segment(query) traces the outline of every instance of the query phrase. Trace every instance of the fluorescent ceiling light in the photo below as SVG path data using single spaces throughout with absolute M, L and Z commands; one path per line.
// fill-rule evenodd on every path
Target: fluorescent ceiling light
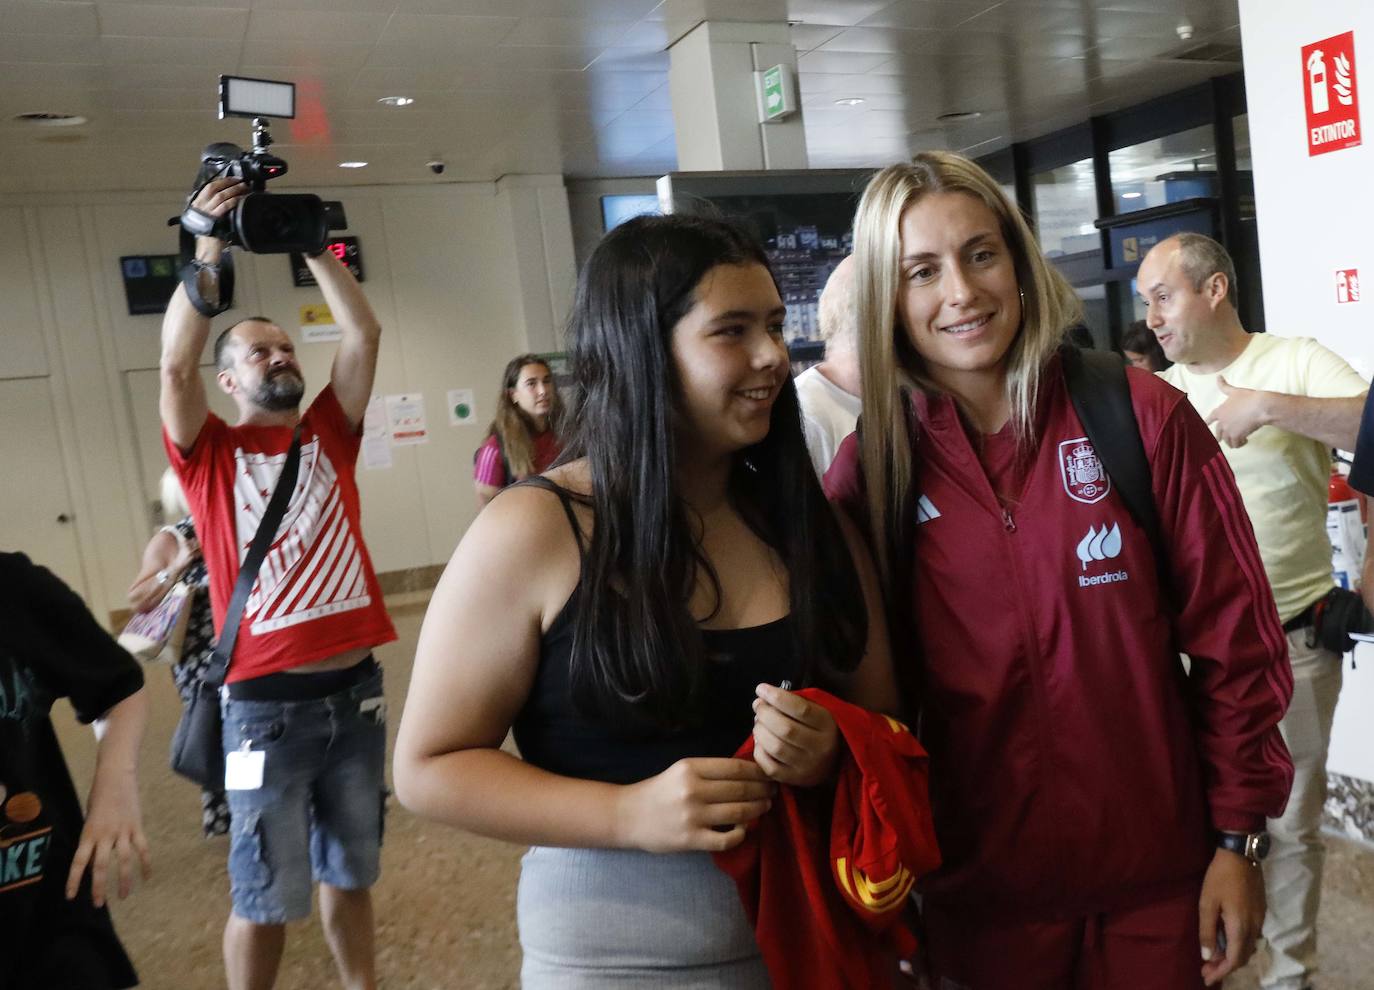
M 367 166 L 369 163 L 365 161 L 346 161 L 338 163 L 338 167 L 349 169 L 359 169 Z
M 379 104 L 392 107 L 402 107 L 410 105 L 415 102 L 414 98 L 403 96 L 388 96 L 378 100 Z

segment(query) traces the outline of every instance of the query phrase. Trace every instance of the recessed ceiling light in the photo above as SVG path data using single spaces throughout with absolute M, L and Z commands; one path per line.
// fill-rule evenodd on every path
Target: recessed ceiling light
M 1139 192 L 1126 192 L 1121 194 L 1121 198 L 1126 199 L 1142 198 L 1143 193 Z
M 864 98 L 852 97 L 854 98 L 847 98 L 835 99 L 834 104 L 838 106 L 845 106 L 849 107 L 861 105 L 866 102 Z
M 941 122 L 946 123 L 964 122 L 980 118 L 982 115 L 982 111 L 958 111 L 938 115 L 936 119 Z
M 415 102 L 414 98 L 403 96 L 388 96 L 378 100 L 379 104 L 392 107 L 402 107 L 411 105 Z
M 365 161 L 346 161 L 338 163 L 338 167 L 349 169 L 359 169 L 367 166 L 369 163 Z
M 14 119 L 18 121 L 44 127 L 63 127 L 83 125 L 89 121 L 86 117 L 76 114 L 56 112 L 27 112 L 14 115 Z

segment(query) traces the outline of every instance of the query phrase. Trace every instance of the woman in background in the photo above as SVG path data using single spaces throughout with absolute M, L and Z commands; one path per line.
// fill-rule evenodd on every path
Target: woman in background
M 1166 357 L 1155 335 L 1144 320 L 1136 320 L 1122 334 L 1120 346 L 1129 364 L 1151 373 L 1160 372 L 1172 366 L 1173 362 Z
M 163 474 L 160 485 L 163 520 L 177 520 L 162 527 L 152 538 L 145 549 L 141 569 L 127 593 L 131 608 L 140 613 L 154 609 L 178 581 L 185 581 L 193 593 L 181 656 L 172 665 L 172 677 L 183 704 L 188 701 L 204 674 L 214 647 L 215 635 L 209 592 L 209 578 L 186 502 L 174 472 L 169 467 Z M 227 834 L 230 820 L 228 806 L 222 789 L 202 791 L 202 826 L 206 838 Z
M 549 365 L 536 355 L 524 354 L 512 359 L 505 368 L 496 413 L 485 440 L 474 456 L 474 481 L 479 511 L 504 487 L 542 472 L 554 462 L 561 450 L 557 432 L 561 409 L 556 385 Z
M 525 990 L 619 987 L 764 988 L 769 977 L 735 886 L 708 856 L 743 842 L 746 825 L 767 811 L 778 783 L 808 787 L 826 780 L 838 756 L 837 726 L 826 709 L 784 687 L 823 686 L 867 708 L 892 711 L 896 698 L 874 578 L 860 543 L 825 501 L 807 453 L 782 333 L 784 307 L 762 251 L 749 237 L 718 221 L 667 215 L 635 218 L 606 235 L 583 270 L 569 333 L 573 372 L 583 399 L 565 463 L 507 493 L 471 525 L 445 571 L 426 615 L 396 747 L 394 786 L 402 803 L 419 815 L 532 848 L 523 860 L 517 900 Z M 732 756 L 753 733 L 754 759 Z M 521 756 L 500 749 L 512 726 Z

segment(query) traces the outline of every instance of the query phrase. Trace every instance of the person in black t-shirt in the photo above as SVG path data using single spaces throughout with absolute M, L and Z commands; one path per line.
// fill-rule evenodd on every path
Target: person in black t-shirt
M 105 904 L 109 890 L 127 897 L 137 866 L 147 878 L 150 860 L 142 829 L 135 761 L 148 716 L 142 673 L 135 661 L 98 624 L 78 596 L 51 573 L 19 553 L 0 553 L 0 987 L 4 990 L 116 990 L 137 985 L 137 976 L 115 933 Z M 66 696 L 83 722 L 96 722 L 97 758 L 85 819 L 50 719 L 51 705 Z

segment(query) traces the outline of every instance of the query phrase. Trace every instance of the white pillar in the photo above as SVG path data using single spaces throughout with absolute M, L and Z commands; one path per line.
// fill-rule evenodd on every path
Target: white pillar
M 1374 122 L 1374 6 L 1367 0 L 1324 0 L 1320 3 L 1292 4 L 1282 0 L 1239 0 L 1247 98 L 1267 327 L 1282 336 L 1312 336 L 1343 357 L 1366 378 L 1374 369 L 1369 327 L 1374 316 L 1374 189 L 1368 180 L 1374 167 L 1374 136 L 1362 133 Z M 1358 644 L 1356 669 L 1346 668 L 1326 765 L 1332 774 L 1328 810 L 1354 802 L 1355 814 L 1340 813 L 1345 827 L 1374 842 L 1374 738 L 1374 645 Z M 1339 59 L 1350 45 L 1346 33 L 1353 32 L 1354 61 Z M 1358 116 L 1359 144 L 1349 131 Z
M 760 123 L 754 74 L 780 63 L 791 68 L 795 80 L 796 54 L 785 23 L 745 23 L 704 21 L 671 47 L 669 82 L 673 109 L 679 171 L 803 169 L 808 167 L 801 110 L 780 121 Z

